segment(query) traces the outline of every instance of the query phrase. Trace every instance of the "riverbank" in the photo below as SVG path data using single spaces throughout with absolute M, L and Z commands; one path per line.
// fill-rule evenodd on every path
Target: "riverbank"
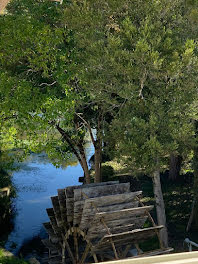
M 0 248 L 0 263 L 3 264 L 28 264 L 28 262 L 27 262 L 22 259 L 20 259 L 16 257 L 10 252 L 9 252 L 2 248 Z
M 11 219 L 13 216 L 13 210 L 11 198 L 15 197 L 15 192 L 13 187 L 12 186 L 12 182 L 11 177 L 13 177 L 1 168 L 0 171 L 0 227 L 1 225 L 0 232 L 0 246 L 3 246 L 6 240 L 8 235 L 11 231 L 13 227 Z

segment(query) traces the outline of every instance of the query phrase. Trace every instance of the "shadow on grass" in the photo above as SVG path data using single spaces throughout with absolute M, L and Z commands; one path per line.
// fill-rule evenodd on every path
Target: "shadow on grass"
M 174 248 L 174 252 L 183 252 L 188 250 L 184 243 L 184 239 L 188 237 L 191 240 L 198 243 L 198 228 L 193 223 L 189 232 L 185 232 L 190 215 L 193 197 L 193 175 L 191 174 L 181 175 L 177 181 L 173 182 L 167 179 L 169 174 L 165 173 L 161 175 L 162 188 L 164 199 L 166 212 L 168 232 L 169 234 L 169 246 Z M 131 188 L 132 191 L 141 190 L 143 191 L 143 200 L 142 200 L 145 205 L 155 205 L 155 202 L 153 192 L 152 179 L 144 175 L 137 178 L 130 176 L 122 176 L 114 178 L 121 181 L 119 182 L 130 182 Z M 150 243 L 156 246 L 157 241 L 155 237 L 152 241 L 143 243 L 143 247 L 147 249 Z M 155 209 L 151 213 L 154 220 L 157 224 L 156 214 Z

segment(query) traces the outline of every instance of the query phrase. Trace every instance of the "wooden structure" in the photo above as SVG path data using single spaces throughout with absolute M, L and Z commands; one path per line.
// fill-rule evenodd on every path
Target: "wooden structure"
M 49 249 L 49 264 L 53 264 L 70 263 L 75 264 L 97 262 L 116 259 L 122 259 L 127 257 L 131 249 L 135 247 L 139 256 L 144 256 L 138 244 L 154 236 L 159 236 L 159 231 L 164 226 L 156 226 L 149 212 L 154 206 L 144 206 L 140 200 L 141 191 L 135 192 L 130 192 L 130 183 L 120 183 L 116 182 L 106 182 L 95 184 L 68 187 L 64 189 L 59 189 L 57 196 L 51 197 L 53 208 L 47 209 L 47 213 L 51 222 L 43 224 L 50 238 L 43 240 L 44 245 Z M 167 248 L 165 249 L 159 239 L 160 249 L 147 253 L 151 255 L 167 253 L 173 249 Z M 148 219 L 151 223 L 152 227 L 143 228 L 144 224 Z
M 193 251 L 195 252 L 188 252 L 169 254 L 159 256 L 147 257 L 146 257 L 131 259 L 128 258 L 124 260 L 112 261 L 105 262 L 105 264 L 194 264 L 198 263 L 198 251 Z

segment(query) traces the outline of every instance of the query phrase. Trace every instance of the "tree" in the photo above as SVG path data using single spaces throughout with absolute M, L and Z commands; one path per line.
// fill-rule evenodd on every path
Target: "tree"
M 178 154 L 171 153 L 170 155 L 169 172 L 169 179 L 174 181 L 175 180 L 179 177 L 181 169 L 182 161 L 182 156 Z
M 174 8 L 173 10 L 168 1 L 151 1 L 143 18 L 137 22 L 136 17 L 128 16 L 123 22 L 120 28 L 120 43 L 117 47 L 117 54 L 119 49 L 124 61 L 123 63 L 120 55 L 119 58 L 123 65 L 129 65 L 126 69 L 125 79 L 127 79 L 128 89 L 125 89 L 125 97 L 127 101 L 118 118 L 112 126 L 117 140 L 117 147 L 120 151 L 120 155 L 126 157 L 126 162 L 137 171 L 141 171 L 148 174 L 152 177 L 157 212 L 158 224 L 166 225 L 165 209 L 164 204 L 160 181 L 160 172 L 167 168 L 170 154 L 174 152 L 177 153 L 181 145 L 186 152 L 192 149 L 194 132 L 192 119 L 197 111 L 193 106 L 197 92 L 197 79 L 196 75 L 197 65 L 197 61 L 195 41 L 188 39 L 188 34 L 182 32 L 186 22 L 181 2 L 173 1 Z M 161 238 L 165 246 L 169 243 L 166 228 L 161 231 Z
M 90 124 L 85 120 L 85 116 L 93 119 L 95 105 L 90 101 L 89 96 L 84 89 L 80 80 L 76 77 L 75 64 L 75 45 L 73 39 L 72 32 L 65 28 L 65 24 L 61 22 L 62 9 L 54 3 L 47 1 L 17 1 L 12 2 L 8 8 L 8 13 L 0 18 L 1 30 L 1 39 L 0 43 L 1 49 L 0 59 L 1 67 L 1 96 L 3 108 L 2 116 L 9 112 L 14 118 L 16 127 L 28 138 L 28 143 L 31 150 L 45 150 L 50 157 L 54 158 L 54 156 L 66 159 L 73 153 L 77 158 L 81 165 L 84 171 L 87 183 L 90 183 L 90 179 L 84 146 L 86 142 L 85 136 L 87 131 L 90 133 L 96 149 L 101 148 L 101 143 L 98 144 L 98 140 L 94 138 Z M 100 114 L 98 117 L 98 126 L 101 126 L 100 119 Z M 57 135 L 60 133 L 61 137 Z
M 193 117 L 197 112 L 193 105 L 197 92 L 196 88 L 197 80 L 196 72 L 197 66 L 196 46 L 194 40 L 190 40 L 186 24 L 185 1 L 154 1 L 150 2 L 140 1 L 121 1 L 117 2 L 111 0 L 107 1 L 88 1 L 84 2 L 74 1 L 65 9 L 66 25 L 73 30 L 80 53 L 82 64 L 78 64 L 81 68 L 81 79 L 88 83 L 86 88 L 94 99 L 101 103 L 102 109 L 109 113 L 111 108 L 112 120 L 112 129 L 121 158 L 125 157 L 128 164 L 138 171 L 144 171 L 152 177 L 156 202 L 158 224 L 162 224 L 166 227 L 161 231 L 161 238 L 166 247 L 168 243 L 165 210 L 160 181 L 160 171 L 167 167 L 170 153 L 178 153 L 179 149 L 183 144 L 183 150 L 187 152 L 192 148 L 194 130 L 192 122 Z
M 117 100 L 107 93 L 109 97 L 109 102 L 103 100 L 104 96 L 101 91 L 109 77 L 108 69 L 108 65 L 104 63 L 101 67 L 106 67 L 103 75 L 98 77 L 98 69 L 94 72 L 86 71 L 91 68 L 91 60 L 97 63 L 103 51 L 103 46 L 98 43 L 97 36 L 92 39 L 92 53 L 100 48 L 100 52 L 89 57 L 89 50 L 84 49 L 85 39 L 79 39 L 78 32 L 71 23 L 68 28 L 69 15 L 75 14 L 77 19 L 78 9 L 73 13 L 73 6 L 66 3 L 60 7 L 53 3 L 46 1 L 31 1 L 15 0 L 8 7 L 8 14 L 2 18 L 2 39 L 1 43 L 2 51 L 2 57 L 1 61 L 2 69 L 2 89 L 5 99 L 10 91 L 15 92 L 12 104 L 8 104 L 8 111 L 12 110 L 17 117 L 16 122 L 30 138 L 32 149 L 40 148 L 52 156 L 62 153 L 67 159 L 67 153 L 74 153 L 78 159 L 84 171 L 87 183 L 90 183 L 90 179 L 84 147 L 86 131 L 90 134 L 91 139 L 95 149 L 95 182 L 101 181 L 101 165 L 104 131 L 104 124 L 109 125 L 109 121 L 105 122 L 109 117 L 113 108 L 118 106 L 112 106 L 112 102 Z M 94 26 L 91 31 L 85 31 L 89 34 L 84 34 L 88 40 L 93 32 Z M 106 39 L 106 34 L 100 31 L 103 44 Z M 86 13 L 82 13 L 81 19 L 85 15 L 89 21 L 89 18 Z M 57 130 L 60 133 L 62 141 L 57 136 Z M 17 30 L 15 35 L 15 26 L 17 22 Z M 83 20 L 79 20 L 78 27 Z M 66 19 L 62 16 L 64 11 Z M 95 136 L 92 130 L 96 131 Z M 78 7 L 74 3 L 74 8 Z

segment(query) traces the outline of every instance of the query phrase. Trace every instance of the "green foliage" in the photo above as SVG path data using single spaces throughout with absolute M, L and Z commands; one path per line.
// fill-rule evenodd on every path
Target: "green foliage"
M 56 25 L 60 23 L 61 23 L 61 10 L 62 9 L 58 8 L 56 1 L 41 0 L 43 1 L 38 0 L 34 1 L 35 0 L 20 1 L 22 0 L 15 0 L 10 2 L 6 8 L 8 13 L 15 16 L 24 16 L 27 18 L 25 19 L 30 18 L 39 21 L 39 22 L 51 25 Z
M 196 42 L 181 34 L 186 22 L 179 5 L 176 5 L 174 10 L 170 10 L 164 15 L 166 8 L 164 5 L 167 1 L 155 1 L 148 3 L 148 8 L 144 9 L 145 17 L 139 17 L 139 11 L 135 17 L 129 15 L 121 22 L 120 31 L 116 36 L 120 39 L 117 45 L 112 47 L 118 55 L 116 59 L 118 65 L 126 68 L 122 81 L 123 90 L 118 93 L 127 101 L 120 111 L 120 116 L 114 120 L 112 125 L 120 155 L 126 157 L 126 162 L 138 171 L 139 170 L 151 172 L 155 169 L 157 162 L 161 169 L 165 169 L 168 162 L 169 153 L 173 151 L 181 153 L 185 156 L 193 145 L 193 136 L 194 132 L 192 120 L 197 114 L 197 110 L 193 105 L 197 98 L 196 88 L 197 86 L 197 78 L 196 73 L 197 69 Z
M 113 123 L 111 131 L 119 154 L 126 157 L 126 161 L 135 169 L 151 172 L 156 165 L 156 158 L 162 169 L 166 167 L 170 152 L 181 153 L 185 156 L 193 144 L 193 126 L 191 120 L 197 117 L 196 103 L 197 97 L 196 87 L 197 81 L 197 47 L 194 35 L 196 31 L 191 25 L 197 11 L 197 6 L 195 2 L 182 0 L 176 1 L 163 0 L 147 1 L 142 0 L 126 1 L 103 0 L 99 1 L 67 1 L 61 6 L 50 1 L 13 0 L 8 8 L 8 14 L 0 18 L 0 48 L 1 80 L 0 84 L 3 114 L 10 113 L 17 116 L 16 123 L 17 129 L 24 131 L 29 144 L 28 148 L 35 151 L 44 150 L 54 159 L 58 152 L 60 158 L 69 156 L 72 149 L 70 145 L 62 141 L 56 129 L 57 124 L 61 126 L 74 142 L 84 142 L 84 137 L 87 130 L 75 115 L 80 113 L 88 121 L 92 128 L 96 128 L 98 116 L 102 112 L 104 133 L 109 134 L 109 124 Z
M 5 253 L 3 249 L 0 249 L 0 263 L 3 264 L 27 264 L 29 263 L 21 259 L 19 259 L 15 257 L 9 257 L 5 256 Z
M 13 129 L 13 123 L 17 133 L 17 138 L 21 140 L 24 148 L 34 151 L 45 151 L 54 162 L 56 156 L 55 165 L 60 165 L 66 158 L 70 157 L 71 149 L 69 145 L 63 141 L 56 128 L 57 124 L 67 131 L 69 135 L 78 140 L 85 136 L 85 130 L 83 127 L 76 130 L 74 122 L 74 117 L 75 109 L 80 106 L 82 100 L 85 94 L 77 91 L 74 84 L 75 80 L 75 74 L 72 69 L 75 62 L 73 59 L 74 51 L 72 34 L 60 20 L 62 12 L 62 8 L 54 2 L 48 1 L 31 1 L 15 0 L 10 3 L 7 14 L 0 17 L 0 33 L 1 37 L 0 44 L 0 62 L 1 68 L 0 72 L 1 108 L 1 116 L 7 120 L 7 124 Z M 7 134 L 7 141 L 11 141 Z
M 104 1 L 90 1 L 85 2 L 75 1 L 65 7 L 65 22 L 69 28 L 73 29 L 76 46 L 80 51 L 77 55 L 79 62 L 77 66 L 82 80 L 87 84 L 87 89 L 93 100 L 98 100 L 104 110 L 111 116 L 106 124 L 108 134 L 110 121 L 119 156 L 126 157 L 125 161 L 137 171 L 152 172 L 156 167 L 156 162 L 162 170 L 167 167 L 170 152 L 182 153 L 185 157 L 194 144 L 192 119 L 197 118 L 197 108 L 194 104 L 197 100 L 197 51 L 196 42 L 190 22 L 190 13 L 195 12 L 197 7 L 183 0 L 179 1 L 124 1 L 116 2 L 112 0 Z

